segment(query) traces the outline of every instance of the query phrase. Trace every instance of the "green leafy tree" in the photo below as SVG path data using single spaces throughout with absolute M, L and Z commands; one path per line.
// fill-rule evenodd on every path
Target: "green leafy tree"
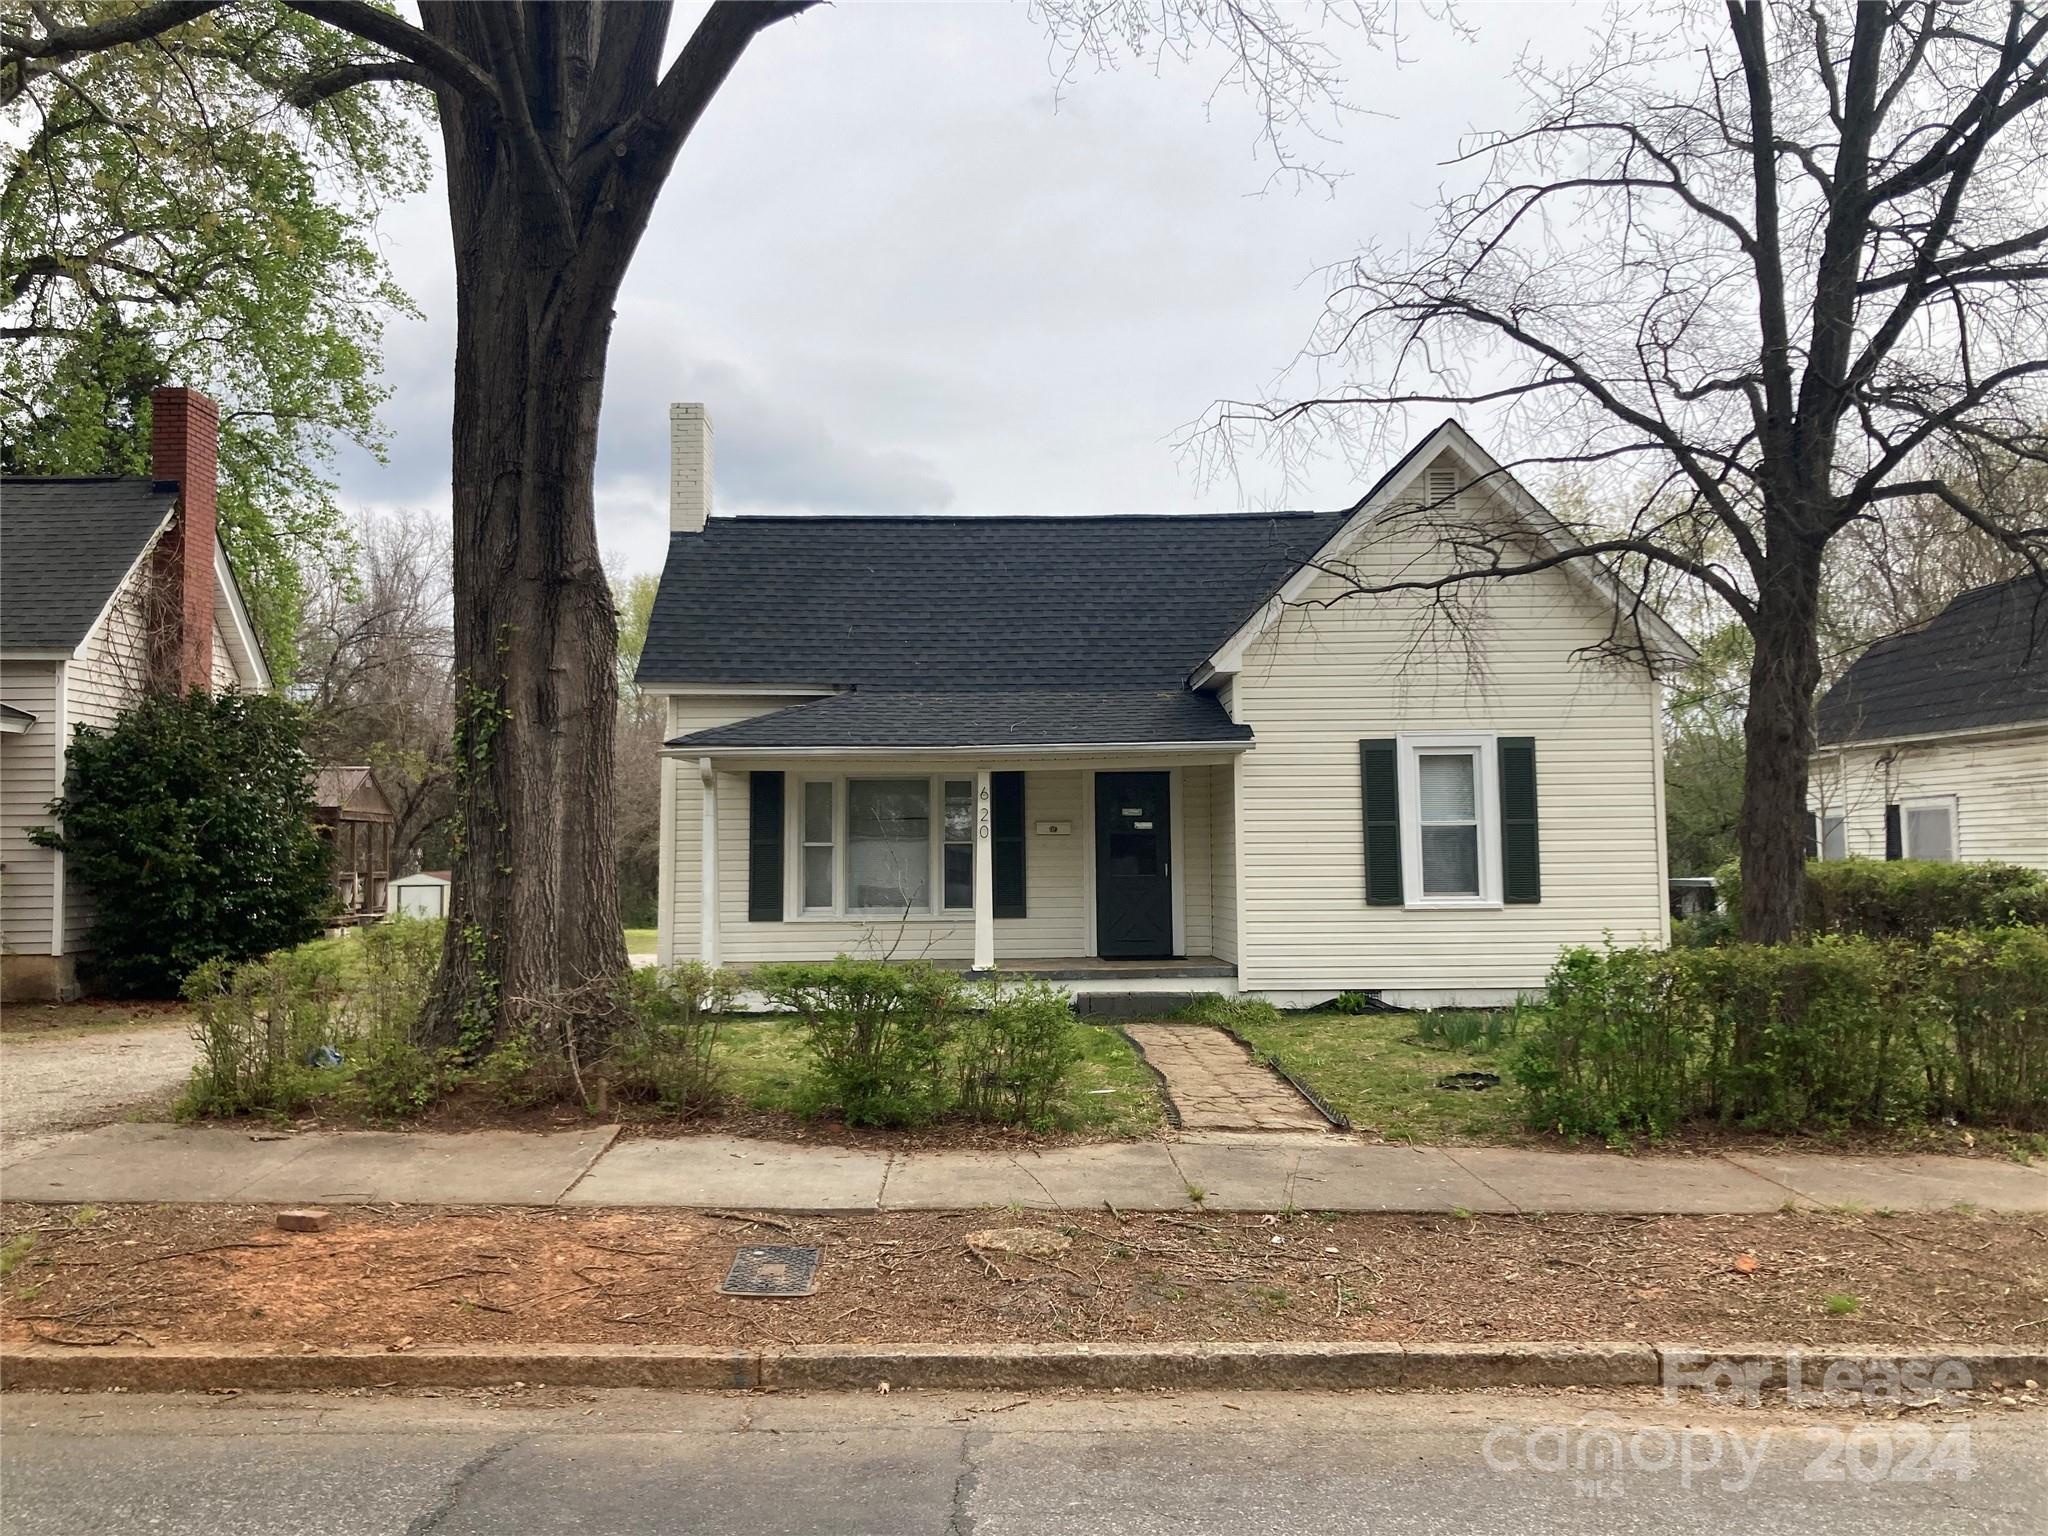
M 81 881 L 94 900 L 93 967 L 102 983 L 116 993 L 169 997 L 194 969 L 211 960 L 242 961 L 316 936 L 332 898 L 327 847 L 313 827 L 309 761 L 302 747 L 302 713 L 276 696 L 193 692 L 185 696 L 151 696 L 122 715 L 107 732 L 78 728 L 70 745 L 67 793 L 51 805 L 60 827 L 39 832 L 38 840 L 64 851 L 68 876 Z
M 0 194 L 0 427 L 7 470 L 35 474 L 141 474 L 149 466 L 149 390 L 166 382 L 204 388 L 222 403 L 220 524 L 274 667 L 288 673 L 309 566 L 338 564 L 348 546 L 328 470 L 337 436 L 380 452 L 378 363 L 384 319 L 410 308 L 370 238 L 378 203 L 418 188 L 426 164 L 415 108 L 390 85 L 305 104 L 252 87 L 252 79 L 289 79 L 331 66 L 345 49 L 333 30 L 277 5 L 260 3 L 206 15 L 181 30 L 87 57 L 63 72 L 30 72 L 0 90 L 18 137 Z M 101 15 L 107 6 L 74 0 L 33 8 L 53 26 Z

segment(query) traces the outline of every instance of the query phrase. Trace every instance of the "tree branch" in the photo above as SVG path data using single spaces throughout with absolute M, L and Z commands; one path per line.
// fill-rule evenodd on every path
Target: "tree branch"
M 419 66 L 441 83 L 494 112 L 500 108 L 500 96 L 494 80 L 464 55 L 395 15 L 360 0 L 283 0 L 290 9 L 375 44 Z

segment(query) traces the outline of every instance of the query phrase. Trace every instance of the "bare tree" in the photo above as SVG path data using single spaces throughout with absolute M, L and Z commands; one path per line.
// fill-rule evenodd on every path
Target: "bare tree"
M 301 673 L 293 691 L 308 710 L 307 750 L 316 762 L 368 764 L 396 812 L 392 848 L 398 853 L 416 851 L 450 812 L 453 787 L 453 647 L 449 542 L 446 527 L 423 513 L 364 519 L 358 537 L 357 570 L 311 593 L 300 636 Z
M 1386 571 L 1363 558 L 1343 572 L 1355 595 L 1427 590 L 1442 603 L 1573 561 L 1605 561 L 1638 594 L 1673 578 L 1714 599 L 1751 631 L 1740 846 L 1746 937 L 1777 942 L 1794 932 L 1804 880 L 1803 825 L 1825 557 L 1841 536 L 1938 505 L 2037 576 L 2048 570 L 2048 525 L 2006 515 L 1952 467 L 1988 453 L 2020 466 L 2048 464 L 2048 10 L 2036 3 L 1731 4 L 1615 5 L 1583 60 L 1560 70 L 1526 58 L 1516 71 L 1532 105 L 1523 127 L 1477 137 L 1456 159 L 1475 184 L 1441 199 L 1429 237 L 1414 251 L 1369 251 L 1337 272 L 1324 321 L 1303 359 L 1313 384 L 1219 407 L 1208 443 L 1230 453 L 1249 441 L 1383 451 L 1416 413 L 1463 407 L 1492 414 L 1494 434 L 1524 449 L 1508 467 L 1536 477 L 1562 468 L 1601 487 L 1602 515 L 1566 520 L 1574 546 L 1537 551 L 1505 526 L 1472 517 L 1457 491 L 1388 518 L 1380 537 L 1409 541 L 1426 532 L 1448 559 L 1440 572 Z
M 433 1018 L 442 1039 L 476 1042 L 516 1022 L 516 998 L 575 994 L 626 969 L 614 863 L 615 616 L 595 537 L 592 481 L 613 304 L 669 170 L 725 81 L 760 33 L 810 8 L 811 0 L 712 3 L 665 71 L 661 65 L 672 7 L 666 0 L 420 0 L 420 26 L 370 0 L 280 0 L 353 41 L 355 53 L 294 76 L 251 79 L 309 114 L 364 84 L 400 82 L 432 92 L 443 140 L 456 272 L 453 451 L 457 845 L 449 938 Z M 1218 45 L 1242 60 L 1218 84 L 1248 92 L 1269 123 L 1294 127 L 1342 84 L 1332 60 L 1275 0 L 1043 0 L 1057 60 L 1086 65 L 1129 54 L 1159 59 Z M 102 52 L 208 24 L 231 0 L 52 0 L 9 9 L 0 25 L 0 107 L 38 79 Z M 1320 14 L 1388 39 L 1394 0 L 1352 0 Z M 236 0 L 238 12 L 281 1 Z

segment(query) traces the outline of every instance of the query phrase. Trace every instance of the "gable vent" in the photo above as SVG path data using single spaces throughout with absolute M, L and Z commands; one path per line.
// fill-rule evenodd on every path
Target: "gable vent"
M 1429 508 L 1448 510 L 1456 507 L 1463 498 L 1456 496 L 1458 478 L 1455 468 L 1444 466 L 1431 467 L 1427 474 L 1427 495 Z

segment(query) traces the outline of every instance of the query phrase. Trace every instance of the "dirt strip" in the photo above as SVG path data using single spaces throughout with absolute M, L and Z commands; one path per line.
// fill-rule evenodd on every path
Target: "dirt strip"
M 1961 1213 L 1887 1217 L 1795 1212 L 1723 1217 L 1461 1217 L 1093 1213 L 1052 1219 L 989 1211 L 756 1220 L 691 1211 L 339 1208 L 328 1232 L 278 1232 L 269 1207 L 73 1208 L 0 1205 L 0 1242 L 10 1262 L 0 1309 L 0 1340 L 80 1348 L 201 1341 L 314 1348 L 541 1343 L 675 1344 L 753 1350 L 814 1344 L 1246 1341 L 1688 1340 L 1710 1345 L 1768 1339 L 1803 1345 L 2048 1344 L 2048 1221 Z M 737 1250 L 762 1243 L 817 1245 L 823 1254 L 815 1295 L 795 1300 L 748 1300 L 717 1293 Z M 976 1238 L 993 1228 L 1032 1228 L 1034 1240 Z

